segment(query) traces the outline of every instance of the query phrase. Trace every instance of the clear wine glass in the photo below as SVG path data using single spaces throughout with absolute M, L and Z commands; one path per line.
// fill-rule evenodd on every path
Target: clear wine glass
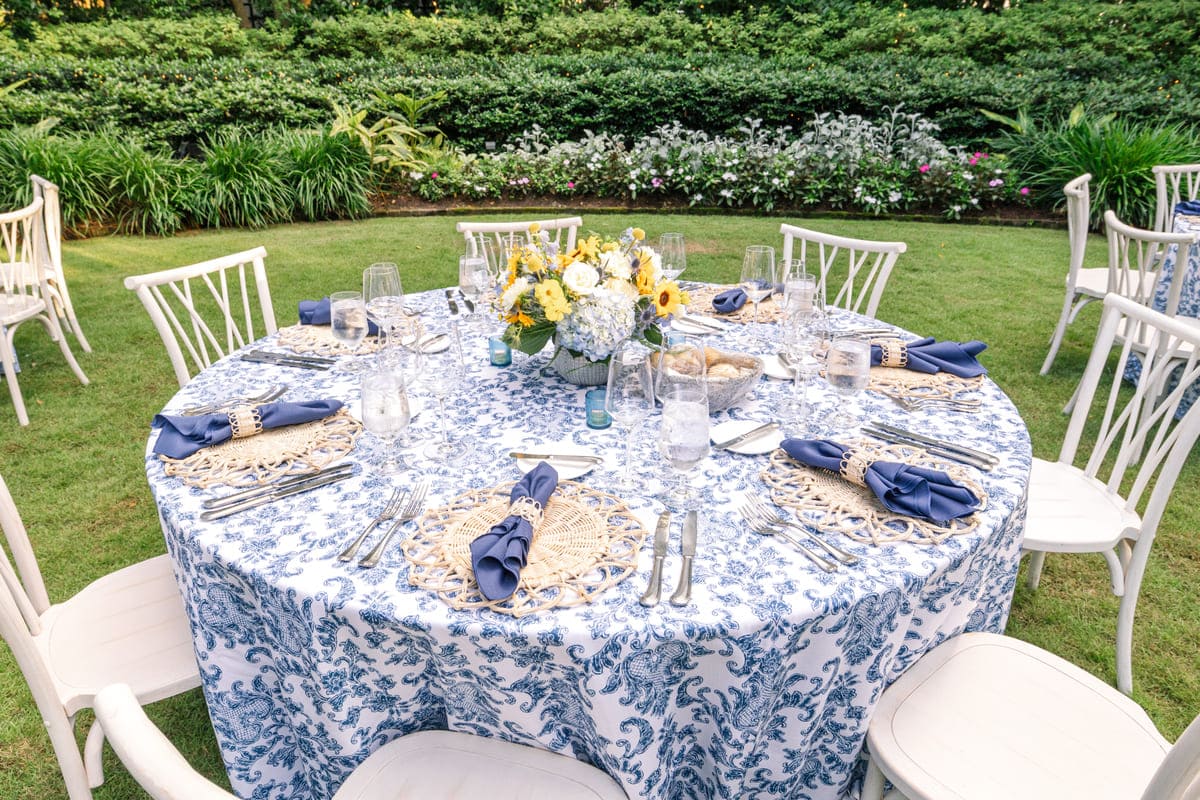
M 440 438 L 426 447 L 424 452 L 427 457 L 445 463 L 457 463 L 466 455 L 466 447 L 461 441 L 452 439 L 449 432 L 446 407 L 447 401 L 459 391 L 465 377 L 462 362 L 459 354 L 453 346 L 438 353 L 427 354 L 423 356 L 425 367 L 423 382 L 425 389 L 437 400 L 440 426 Z
M 372 371 L 364 374 L 361 379 L 361 393 L 362 417 L 364 428 L 381 441 L 384 455 L 379 464 L 379 471 L 383 474 L 392 475 L 402 472 L 408 468 L 400 458 L 396 440 L 406 429 L 410 421 L 410 408 L 403 378 L 398 374 L 386 371 Z
M 363 273 L 363 297 L 368 318 L 378 326 L 383 341 L 380 350 L 382 356 L 389 347 L 394 346 L 392 333 L 404 314 L 404 297 L 398 268 L 396 264 L 388 262 L 378 262 L 369 266 Z
M 698 338 L 677 335 L 672 337 L 670 344 L 651 357 L 655 375 L 655 396 L 660 400 L 676 387 L 691 388 L 705 391 L 706 387 L 705 379 L 707 371 L 706 349 Z
M 851 432 L 855 423 L 855 418 L 850 412 L 850 408 L 859 392 L 866 388 L 869 381 L 870 369 L 870 344 L 865 340 L 850 338 L 838 338 L 830 343 L 825 364 L 827 380 L 832 387 L 843 399 L 831 423 L 836 431 Z
M 628 340 L 611 356 L 607 382 L 605 408 L 615 425 L 624 436 L 625 454 L 623 475 L 614 483 L 617 489 L 629 492 L 637 487 L 631 471 L 633 434 L 649 416 L 654 406 L 653 379 L 648 350 Z
M 776 282 L 774 248 L 770 246 L 753 245 L 746 248 L 739 286 L 745 291 L 748 298 L 754 305 L 754 322 L 758 322 L 759 306 L 761 301 L 773 293 Z
M 345 346 L 350 351 L 348 356 L 339 362 L 339 368 L 352 373 L 362 372 L 366 365 L 362 360 L 356 357 L 356 351 L 368 332 L 368 320 L 364 301 L 361 292 L 335 292 L 330 295 L 331 333 L 334 339 Z
M 669 280 L 675 280 L 686 270 L 686 247 L 683 233 L 664 233 L 660 236 L 659 245 L 659 251 L 661 258 L 663 276 Z
M 709 454 L 709 414 L 706 394 L 699 387 L 671 386 L 662 397 L 663 413 L 660 427 L 659 448 L 662 456 L 676 474 L 677 481 L 667 494 L 667 501 L 683 508 L 696 503 L 696 496 L 688 480 L 689 472 Z
M 481 318 L 476 313 L 483 294 L 491 284 L 491 279 L 488 262 L 485 257 L 474 255 L 466 255 L 459 258 L 459 290 L 464 297 L 470 301 L 469 323 L 474 328 L 474 321 Z

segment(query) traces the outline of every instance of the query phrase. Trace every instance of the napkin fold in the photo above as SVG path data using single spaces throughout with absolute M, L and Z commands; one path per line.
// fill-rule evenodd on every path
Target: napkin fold
M 1185 200 L 1180 202 L 1175 205 L 1174 210 L 1174 214 L 1200 215 L 1200 199 L 1194 200 Z
M 220 443 L 233 437 L 232 424 L 228 412 L 194 416 L 183 416 L 159 414 L 154 417 L 151 427 L 162 428 L 154 447 L 153 453 L 177 459 L 185 458 L 205 447 Z M 343 405 L 342 401 L 334 399 L 321 399 L 302 402 L 289 402 L 281 401 L 258 406 L 262 429 L 270 429 L 322 419 L 338 411 Z
M 474 573 L 482 594 L 489 600 L 502 600 L 512 595 L 518 584 L 521 570 L 525 565 L 534 530 L 532 522 L 524 516 L 513 513 L 472 541 L 469 547 Z M 538 517 L 556 488 L 559 479 L 557 471 L 544 460 L 527 473 L 514 486 L 510 494 L 510 509 L 516 506 L 533 511 L 533 516 Z
M 325 297 L 319 300 L 301 300 L 298 304 L 298 315 L 300 324 L 313 325 L 331 325 L 331 302 L 329 297 Z M 377 325 L 372 321 L 368 320 L 368 336 L 377 336 L 379 331 Z
M 907 361 L 903 368 L 924 373 L 946 372 L 959 377 L 968 378 L 986 374 L 987 370 L 974 358 L 988 347 L 985 343 L 975 340 L 963 343 L 951 341 L 937 341 L 930 337 L 905 344 Z M 871 363 L 876 366 L 884 363 L 884 347 L 878 344 L 871 344 Z
M 720 313 L 730 313 L 738 310 L 744 306 L 747 301 L 747 296 L 744 290 L 740 288 L 732 288 L 716 295 L 713 299 L 712 304 L 714 309 Z
M 966 516 L 979 509 L 980 501 L 971 490 L 956 482 L 942 471 L 890 461 L 876 461 L 869 464 L 863 474 L 864 483 L 876 495 L 886 508 L 897 513 L 941 522 Z M 836 442 L 827 440 L 786 439 L 780 445 L 790 457 L 806 465 L 825 469 L 842 474 L 842 464 L 848 448 Z

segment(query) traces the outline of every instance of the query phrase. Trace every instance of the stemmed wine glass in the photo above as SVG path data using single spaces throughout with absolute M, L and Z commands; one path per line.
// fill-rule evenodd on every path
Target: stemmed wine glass
M 362 360 L 356 358 L 355 353 L 368 332 L 368 320 L 364 301 L 361 292 L 335 292 L 330 295 L 331 333 L 334 339 L 345 346 L 349 352 L 348 356 L 340 361 L 338 367 L 348 372 L 355 373 L 362 372 L 366 365 Z
M 450 438 L 447 419 L 446 403 L 460 388 L 464 378 L 464 371 L 461 357 L 456 348 L 452 347 L 437 353 L 427 355 L 427 368 L 424 373 L 423 384 L 428 392 L 438 401 L 441 436 L 439 441 L 434 442 L 425 449 L 424 454 L 432 459 L 448 463 L 456 463 L 466 455 L 466 447 L 462 442 Z
M 485 257 L 474 255 L 466 255 L 459 258 L 459 291 L 470 302 L 469 323 L 474 328 L 474 321 L 483 317 L 476 316 L 477 308 L 484 293 L 490 286 L 492 282 L 488 263 Z
M 677 475 L 676 485 L 667 493 L 667 501 L 685 507 L 695 502 L 695 494 L 688 481 L 689 472 L 709 454 L 709 412 L 706 394 L 702 388 L 682 385 L 675 385 L 668 388 L 666 394 L 662 396 L 663 415 L 660 427 L 659 445 L 660 453 Z
M 759 303 L 773 293 L 776 282 L 774 248 L 770 246 L 753 245 L 746 248 L 739 284 L 754 305 L 754 322 L 758 322 Z
M 368 318 L 379 327 L 383 342 L 380 350 L 381 356 L 393 345 L 393 331 L 404 314 L 404 297 L 397 265 L 389 262 L 378 262 L 369 266 L 363 273 L 363 297 Z
M 870 344 L 865 340 L 849 338 L 839 338 L 831 342 L 826 358 L 826 372 L 827 380 L 837 393 L 843 397 L 845 401 L 838 404 L 838 411 L 831 423 L 835 430 L 851 431 L 856 419 L 849 413 L 849 408 L 857 394 L 866 388 L 869 381 L 871 361 Z
M 619 490 L 630 491 L 637 487 L 631 472 L 633 433 L 649 416 L 654 406 L 653 379 L 648 351 L 627 340 L 610 358 L 605 401 L 605 408 L 616 426 L 624 436 L 625 446 L 624 474 L 614 483 Z
M 406 470 L 407 466 L 400 458 L 396 440 L 407 428 L 411 417 L 407 394 L 402 376 L 391 371 L 372 371 L 364 374 L 361 380 L 361 392 L 362 418 L 365 429 L 382 441 L 384 454 L 378 470 L 383 474 L 392 475 Z
M 659 251 L 661 258 L 663 276 L 669 280 L 675 280 L 686 270 L 686 251 L 684 235 L 680 233 L 664 233 L 660 236 L 659 245 Z

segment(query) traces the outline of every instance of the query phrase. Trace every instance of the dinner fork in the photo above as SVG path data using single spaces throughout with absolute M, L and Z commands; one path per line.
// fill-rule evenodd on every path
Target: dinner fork
M 252 405 L 268 403 L 277 399 L 287 392 L 289 387 L 281 384 L 266 390 L 258 395 L 242 397 L 219 402 L 198 405 L 185 408 L 178 413 L 183 416 L 195 416 L 209 414 L 222 410 L 228 409 L 238 405 L 248 404 Z
M 899 405 L 907 410 L 917 410 L 928 407 L 940 407 L 952 410 L 971 412 L 979 410 L 982 405 L 981 400 L 968 398 L 916 397 L 899 396 L 894 398 Z
M 338 555 L 337 560 L 344 562 L 350 562 L 367 537 L 378 525 L 395 517 L 409 493 L 396 487 L 381 513 L 373 519 L 357 538 L 345 549 Z
M 412 520 L 421 513 L 429 486 L 428 482 L 422 482 L 411 493 L 406 504 L 395 521 L 376 545 L 357 565 L 362 568 L 371 568 L 377 564 L 391 538 L 397 529 L 407 522 Z
M 746 507 L 767 525 L 793 528 L 802 532 L 831 556 L 842 564 L 853 565 L 860 561 L 859 557 L 825 541 L 809 529 L 786 518 L 775 507 L 769 506 L 758 497 L 747 497 Z
M 738 509 L 742 516 L 749 526 L 751 531 L 761 535 L 778 536 L 788 541 L 803 555 L 815 565 L 827 573 L 837 570 L 836 564 L 820 556 L 808 548 L 803 542 L 787 533 L 782 526 L 776 526 L 768 524 L 754 512 L 747 503 Z

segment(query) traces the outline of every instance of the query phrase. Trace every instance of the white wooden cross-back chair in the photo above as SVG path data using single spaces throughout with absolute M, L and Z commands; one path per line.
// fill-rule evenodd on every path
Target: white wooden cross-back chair
M 1194 200 L 1200 197 L 1200 164 L 1186 164 L 1182 165 L 1157 165 L 1152 168 L 1156 186 L 1156 202 L 1154 226 L 1155 231 L 1165 232 L 1171 230 L 1175 205 L 1183 200 Z
M 1172 747 L 1140 706 L 1084 670 L 1048 652 L 1017 639 L 986 633 L 963 633 L 927 653 L 884 690 L 870 720 L 866 745 L 870 759 L 861 800 L 881 800 L 886 777 L 896 789 L 886 796 L 920 800 L 1198 800 L 1200 796 L 1200 716 L 1192 722 Z
M 29 425 L 29 419 L 17 380 L 14 344 L 15 334 L 21 324 L 32 319 L 38 320 L 57 344 L 66 361 L 82 384 L 87 385 L 89 381 L 74 357 L 51 304 L 51 291 L 48 284 L 41 252 L 44 242 L 41 227 L 42 198 L 36 198 L 21 210 L 0 214 L 0 332 L 0 357 L 6 382 L 20 425 Z
M 477 256 L 480 251 L 479 241 L 490 240 L 495 243 L 496 253 L 502 258 L 516 244 L 524 244 L 531 241 L 530 226 L 536 223 L 539 227 L 542 240 L 555 245 L 561 254 L 574 249 L 579 229 L 583 225 L 581 217 L 572 217 L 538 220 L 491 222 L 478 222 L 466 221 L 457 223 L 456 230 L 464 236 L 467 256 Z
M 127 277 L 124 282 L 126 288 L 136 292 L 164 343 L 180 387 L 186 385 L 193 374 L 188 362 L 198 372 L 217 360 L 264 335 L 274 334 L 277 329 L 264 262 L 267 252 L 262 246 L 252 249 L 191 265 L 149 274 Z M 262 334 L 257 333 L 256 324 L 261 326 Z
M 1200 378 L 1200 327 L 1178 317 L 1172 318 L 1117 294 L 1107 295 L 1099 331 L 1077 394 L 1078 398 L 1057 461 L 1034 459 L 1028 491 L 1028 508 L 1023 548 L 1033 554 L 1027 571 L 1030 588 L 1037 587 L 1046 553 L 1100 553 L 1109 565 L 1112 592 L 1120 598 L 1116 637 L 1117 684 L 1123 693 L 1132 690 L 1131 650 L 1134 615 L 1143 576 L 1158 526 L 1180 472 L 1200 434 L 1200 403 L 1193 404 L 1180 419 L 1175 419 L 1187 390 Z M 1133 389 L 1124 379 L 1130 360 L 1136 356 L 1142 361 L 1142 375 Z M 1080 452 L 1087 459 L 1082 467 L 1073 465 Z M 1089 426 L 1090 449 L 1082 441 Z
M 1110 272 L 1104 267 L 1084 268 L 1083 264 L 1087 242 L 1090 211 L 1090 172 L 1068 182 L 1063 189 L 1066 200 L 1069 247 L 1069 264 L 1066 280 L 1066 290 L 1062 310 L 1050 340 L 1050 348 L 1040 371 L 1042 375 L 1047 374 L 1052 366 L 1065 335 L 1066 328 L 1073 323 L 1082 309 L 1091 302 L 1101 300 L 1109 290 Z
M 45 271 L 56 313 L 64 323 L 63 327 L 75 335 L 85 352 L 92 352 L 90 345 L 83 333 L 72 304 L 62 263 L 62 234 L 63 230 L 59 191 L 57 185 L 35 174 L 31 176 L 33 196 L 43 198 L 42 214 L 45 242 L 42 251 L 42 258 L 45 264 Z
M 857 239 L 828 234 L 785 223 L 779 228 L 784 237 L 782 259 L 784 264 L 795 259 L 804 260 L 809 271 L 814 271 L 818 278 L 819 289 L 826 297 L 826 306 L 841 308 L 874 317 L 896 260 L 906 249 L 905 242 L 883 242 Z M 829 280 L 843 280 L 836 293 L 830 296 Z
M 0 525 L 16 566 L 0 551 L 0 637 L 7 643 L 24 677 L 47 730 L 71 800 L 90 800 L 92 789 L 103 782 L 101 756 L 104 734 L 100 726 L 91 726 L 81 755 L 75 736 L 75 717 L 80 710 L 90 708 L 99 690 L 118 681 L 130 685 L 139 702 L 153 702 L 201 685 L 190 630 L 168 556 L 158 556 L 104 575 L 64 602 L 51 605 L 29 538 L 7 486 L 0 475 Z

